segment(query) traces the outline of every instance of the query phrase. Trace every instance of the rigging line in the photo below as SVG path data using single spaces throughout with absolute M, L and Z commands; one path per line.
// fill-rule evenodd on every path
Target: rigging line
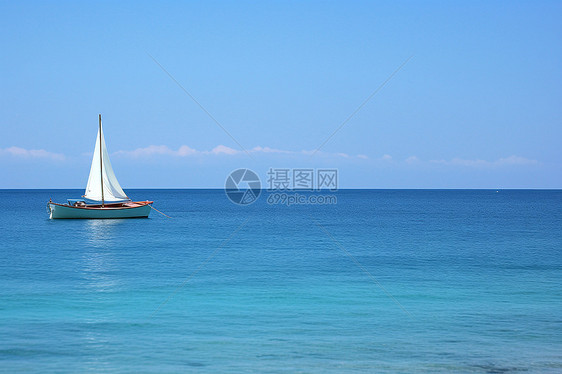
M 321 145 L 314 150 L 311 155 L 313 155 L 317 153 L 330 139 L 344 127 L 362 108 L 365 105 L 395 76 L 408 62 L 414 55 L 412 55 L 406 59 L 380 86 L 352 113 Z
M 171 78 L 173 82 L 175 82 L 178 87 L 196 103 L 207 115 L 209 117 L 231 138 L 252 160 L 253 158 L 249 151 L 244 147 L 222 126 L 214 116 L 203 107 L 203 105 L 198 102 L 176 79 L 156 60 L 150 53 L 146 52 L 149 57 Z
M 163 215 L 168 218 L 172 219 L 174 217 L 171 217 L 162 212 L 155 208 L 151 205 L 149 203 L 149 205 L 151 208 L 152 209 Z

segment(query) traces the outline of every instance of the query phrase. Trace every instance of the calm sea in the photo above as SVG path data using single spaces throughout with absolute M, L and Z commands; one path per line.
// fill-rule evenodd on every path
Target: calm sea
M 267 205 L 267 191 L 251 206 L 237 206 L 229 201 L 222 190 L 128 190 L 129 197 L 154 200 L 154 206 L 173 218 L 167 218 L 153 211 L 149 219 L 119 220 L 49 220 L 45 206 L 50 197 L 55 202 L 82 195 L 82 190 L 0 190 L 2 247 L 0 254 L 0 372 L 140 372 L 249 373 L 472 372 L 477 373 L 562 372 L 562 191 L 472 190 L 346 190 L 337 192 L 336 205 Z

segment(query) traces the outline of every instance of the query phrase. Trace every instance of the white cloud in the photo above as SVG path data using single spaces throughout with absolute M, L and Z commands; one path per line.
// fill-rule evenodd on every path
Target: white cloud
M 221 154 L 234 155 L 240 153 L 241 151 L 222 145 L 218 145 L 209 152 L 203 152 L 201 153 L 208 154 L 206 153 L 217 154 L 215 155 Z
M 501 158 L 494 162 L 498 165 L 535 165 L 540 163 L 536 160 L 532 159 L 529 159 L 513 155 L 506 158 Z
M 481 166 L 486 166 L 490 164 L 488 161 L 483 160 L 479 159 L 472 160 L 466 159 L 454 158 L 450 160 L 443 160 L 445 159 L 437 160 L 432 160 L 429 162 L 433 163 L 447 165 L 470 166 L 468 167 Z
M 189 147 L 185 145 L 182 145 L 178 150 L 177 152 L 178 156 L 186 156 L 196 154 L 197 152 L 196 150 Z
M 201 151 L 191 148 L 186 145 L 182 145 L 178 150 L 174 150 L 167 146 L 163 145 L 151 145 L 149 146 L 129 151 L 121 150 L 114 153 L 116 155 L 126 156 L 136 158 L 143 157 L 147 157 L 155 155 L 166 155 L 180 157 L 203 155 L 229 155 L 229 156 L 242 154 L 246 151 L 236 149 L 223 145 L 218 145 L 209 151 L 205 150 Z M 299 151 L 282 150 L 268 147 L 257 146 L 247 151 L 250 153 L 257 154 L 257 153 L 272 154 L 301 155 L 311 155 L 315 153 L 314 151 L 305 150 Z M 335 156 L 345 158 L 350 158 L 349 154 L 343 153 L 325 153 L 320 151 L 315 154 L 322 155 Z M 367 155 L 357 155 L 358 158 L 364 159 L 368 159 Z
M 38 158 L 56 160 L 60 161 L 65 159 L 65 156 L 63 154 L 50 152 L 42 149 L 36 150 L 32 149 L 30 150 L 19 147 L 12 146 L 14 147 L 4 148 L 5 149 L 0 148 L 0 154 L 4 154 L 22 158 Z
M 258 152 L 269 153 L 273 153 L 290 154 L 295 152 L 284 150 L 276 149 L 268 147 L 265 147 L 257 146 L 250 150 L 250 152 Z
M 389 154 L 384 154 L 380 159 L 380 160 L 385 161 L 392 161 L 392 156 L 388 155 Z
M 135 158 L 142 157 L 146 157 L 154 155 L 165 155 L 181 157 L 191 156 L 205 154 L 212 154 L 217 155 L 222 154 L 233 155 L 242 152 L 237 150 L 223 145 L 219 145 L 215 147 L 210 151 L 199 151 L 186 145 L 179 146 L 178 150 L 174 150 L 167 146 L 163 145 L 149 145 L 149 146 L 129 151 L 121 150 L 114 153 L 116 155 L 122 155 Z
M 357 158 L 364 159 L 369 159 L 369 157 L 363 154 L 359 154 L 358 156 L 357 154 Z
M 406 163 L 411 164 L 416 163 L 420 161 L 416 156 L 412 156 L 408 157 L 405 161 Z
M 537 160 L 529 159 L 522 157 L 513 155 L 508 157 L 498 159 L 494 161 L 489 161 L 481 159 L 468 159 L 454 158 L 450 160 L 432 160 L 429 162 L 433 163 L 445 165 L 459 166 L 472 167 L 493 167 L 511 165 L 536 165 L 540 163 Z
M 188 153 L 182 153 L 182 147 L 179 148 L 178 151 L 174 151 L 168 147 L 163 145 L 152 145 L 142 148 L 138 148 L 132 151 L 119 151 L 114 154 L 121 155 L 125 155 L 133 157 L 139 157 L 155 155 L 176 155 L 180 156 Z

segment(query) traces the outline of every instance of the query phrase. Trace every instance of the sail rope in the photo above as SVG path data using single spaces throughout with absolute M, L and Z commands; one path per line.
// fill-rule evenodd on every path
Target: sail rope
M 155 208 L 151 205 L 149 205 L 152 209 L 163 215 L 168 218 L 173 218 L 169 216 Z

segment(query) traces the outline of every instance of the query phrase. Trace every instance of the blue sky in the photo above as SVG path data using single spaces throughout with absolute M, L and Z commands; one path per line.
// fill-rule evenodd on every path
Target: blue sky
M 1 1 L 0 6 L 1 53 L 0 66 L 0 169 L 0 188 L 85 188 L 97 129 L 97 114 L 102 113 L 106 139 L 115 172 L 124 188 L 159 187 L 222 187 L 230 170 L 247 166 L 264 177 L 269 167 L 334 167 L 340 171 L 340 188 L 562 188 L 562 22 L 562 3 L 553 1 L 389 2 L 179 2 L 147 3 L 15 2 Z M 411 55 L 407 64 L 314 155 L 309 154 L 319 146 Z M 149 56 L 153 56 L 235 139 L 230 138 Z M 250 152 L 250 158 L 237 143 Z

